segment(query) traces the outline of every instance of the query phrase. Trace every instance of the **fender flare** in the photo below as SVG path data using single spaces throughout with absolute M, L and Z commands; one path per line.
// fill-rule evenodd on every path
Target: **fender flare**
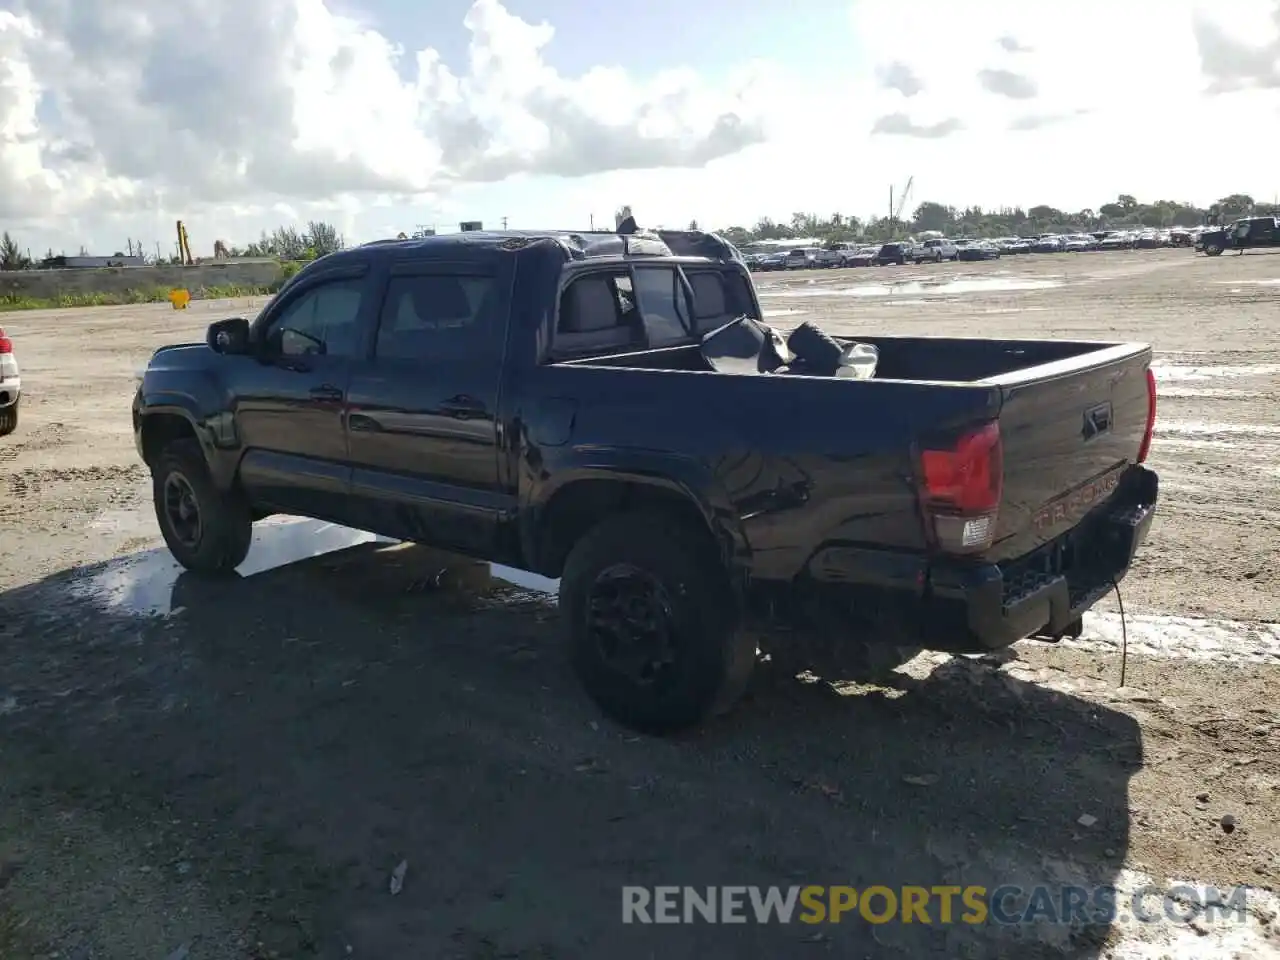
M 690 458 L 613 450 L 594 449 L 589 461 L 554 471 L 549 481 L 522 495 L 518 523 L 521 552 L 531 562 L 540 565 L 539 542 L 548 510 L 558 495 L 575 483 L 597 481 L 640 486 L 678 496 L 695 508 L 702 517 L 730 567 L 743 569 L 748 565 L 751 551 L 743 525 L 724 488 L 707 467 Z
M 231 449 L 217 442 L 218 436 L 229 428 L 234 431 L 234 423 L 229 414 L 219 414 L 212 418 L 205 416 L 191 395 L 167 391 L 155 391 L 143 394 L 139 410 L 138 443 L 141 452 L 143 434 L 148 418 L 164 415 L 179 417 L 189 425 L 200 446 L 214 483 L 221 490 L 229 489 L 233 484 L 238 466 L 239 454 L 238 447 Z

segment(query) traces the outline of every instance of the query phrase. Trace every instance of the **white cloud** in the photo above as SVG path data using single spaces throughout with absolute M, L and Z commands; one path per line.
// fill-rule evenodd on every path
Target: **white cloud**
M 598 68 L 579 78 L 563 77 L 545 63 L 541 51 L 554 34 L 551 25 L 525 23 L 494 0 L 476 0 L 463 22 L 470 35 L 468 72 L 456 73 L 431 49 L 408 53 L 366 25 L 336 14 L 320 0 L 136 0 L 125 6 L 67 0 L 19 0 L 16 12 L 0 14 L 0 219 L 46 228 L 71 218 L 124 215 L 141 210 L 193 212 L 212 205 L 302 204 L 342 195 L 430 197 L 461 181 L 495 181 L 519 172 L 580 176 L 608 169 L 696 166 L 762 139 L 760 121 L 747 99 L 750 76 L 714 89 L 689 71 L 663 73 L 641 82 L 616 69 Z
M 914 199 L 987 206 L 1046 203 L 1070 209 L 1099 206 L 1121 192 L 1207 203 L 1230 192 L 1246 192 L 1270 200 L 1277 185 L 1269 151 L 1229 151 L 1226 138 L 1242 129 L 1280 147 L 1280 87 L 1279 0 L 1241 0 L 1240 4 L 1193 0 L 1082 0 L 1069 4 L 1038 4 L 1017 0 L 982 0 L 980 16 L 972 3 L 929 4 L 926 15 L 904 21 L 902 6 L 871 0 L 853 0 L 849 18 L 860 55 L 858 72 L 842 84 L 839 110 L 826 103 L 793 105 L 785 124 L 788 139 L 755 151 L 760 163 L 788 170 L 807 163 L 830 173 L 806 183 L 786 182 L 790 192 L 766 209 L 725 214 L 741 222 L 756 212 L 786 218 L 793 210 L 842 210 L 850 214 L 885 213 L 889 184 L 899 187 L 914 174 Z M 1236 44 L 1215 63 L 1205 48 L 1206 23 Z M 887 75 L 910 75 L 915 94 L 908 99 L 884 86 Z M 1227 97 L 1210 94 L 1223 86 L 1244 91 Z M 716 166 L 737 165 L 735 157 Z
M 797 49 L 751 50 L 738 72 L 713 82 L 691 68 L 643 76 L 603 65 L 571 78 L 554 70 L 544 56 L 553 25 L 523 22 L 495 0 L 477 0 L 460 26 L 471 35 L 467 64 L 446 64 L 435 50 L 409 51 L 321 0 L 185 0 L 136 0 L 122 7 L 75 0 L 18 0 L 13 12 L 0 12 L 0 226 L 30 233 L 33 244 L 120 246 L 125 232 L 167 237 L 176 216 L 189 220 L 199 249 L 218 236 L 238 242 L 281 220 L 324 215 L 360 240 L 434 221 L 511 216 L 513 225 L 581 225 L 590 212 L 604 220 L 620 202 L 631 202 L 644 222 L 740 223 L 802 210 L 884 213 L 889 188 L 915 175 L 915 197 L 959 204 L 1096 206 L 1121 192 L 1202 201 L 1240 190 L 1267 197 L 1275 188 L 1273 150 L 1229 151 L 1226 136 L 1243 129 L 1262 147 L 1280 119 L 1280 0 L 1081 0 L 1069 5 L 1007 0 L 935 4 L 905 25 L 901 5 L 851 0 L 848 23 L 825 21 L 815 30 L 849 30 L 847 61 L 826 64 L 818 82 Z

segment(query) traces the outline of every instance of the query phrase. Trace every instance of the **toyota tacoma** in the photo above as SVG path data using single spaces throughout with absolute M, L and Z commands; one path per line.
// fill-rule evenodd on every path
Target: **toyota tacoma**
M 1053 641 L 1079 632 L 1082 615 L 1124 576 L 1153 519 L 1158 476 L 1146 466 L 1157 402 L 1149 344 L 872 335 L 853 345 L 803 325 L 787 339 L 766 324 L 743 259 L 718 236 L 681 230 L 631 235 L 564 231 L 520 231 L 380 241 L 326 256 L 297 273 L 255 319 L 231 318 L 211 324 L 204 342 L 162 347 L 150 357 L 131 408 L 137 448 L 152 474 L 157 523 L 181 565 L 213 576 L 245 561 L 255 520 L 277 513 L 313 517 L 559 578 L 559 604 L 570 659 L 585 689 L 606 714 L 635 729 L 663 734 L 689 727 L 736 702 L 761 651 L 779 663 L 834 679 L 889 671 L 922 649 L 970 653 L 994 650 L 1031 636 Z M 850 350 L 864 361 L 860 380 L 839 376 L 832 357 Z

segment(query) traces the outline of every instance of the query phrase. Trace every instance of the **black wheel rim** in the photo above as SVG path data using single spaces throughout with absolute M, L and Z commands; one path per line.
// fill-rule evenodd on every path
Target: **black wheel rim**
M 605 569 L 597 576 L 588 593 L 586 612 L 587 629 L 603 662 L 609 669 L 638 686 L 647 687 L 659 686 L 670 676 L 676 657 L 674 617 L 669 596 L 661 582 L 651 574 L 628 564 L 618 564 Z
M 166 520 L 173 536 L 184 546 L 195 547 L 199 544 L 202 532 L 202 524 L 198 501 L 193 488 L 188 479 L 182 473 L 174 471 L 166 476 L 163 488 L 163 506 Z

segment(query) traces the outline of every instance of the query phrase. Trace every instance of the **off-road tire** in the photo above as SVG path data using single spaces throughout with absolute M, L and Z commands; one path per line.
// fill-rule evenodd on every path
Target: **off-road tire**
M 606 716 L 640 733 L 668 736 L 696 726 L 708 718 L 728 711 L 745 692 L 756 658 L 756 639 L 740 628 L 739 611 L 721 560 L 710 537 L 683 529 L 675 518 L 660 512 L 646 511 L 616 516 L 602 521 L 580 539 L 569 554 L 561 576 L 560 607 L 571 664 L 586 692 Z M 670 687 L 664 691 L 644 687 L 611 668 L 587 626 L 588 602 L 591 590 L 601 573 L 622 563 L 653 577 L 660 584 L 670 602 L 675 653 Z
M 12 405 L 0 410 L 0 436 L 6 436 L 16 431 L 19 421 L 19 400 L 14 401 Z
M 1219 245 L 1215 243 L 1205 244 L 1204 251 L 1207 256 L 1220 256 L 1224 249 Z
M 219 491 L 211 478 L 199 443 L 192 438 L 171 442 L 156 459 L 152 467 L 153 499 L 158 524 L 171 553 L 184 568 L 196 573 L 214 576 L 230 576 L 248 555 L 252 537 L 252 516 L 248 503 L 240 493 Z M 173 530 L 165 508 L 165 486 L 167 478 L 176 472 L 185 479 L 194 494 L 201 521 L 200 538 L 194 547 L 184 543 Z

